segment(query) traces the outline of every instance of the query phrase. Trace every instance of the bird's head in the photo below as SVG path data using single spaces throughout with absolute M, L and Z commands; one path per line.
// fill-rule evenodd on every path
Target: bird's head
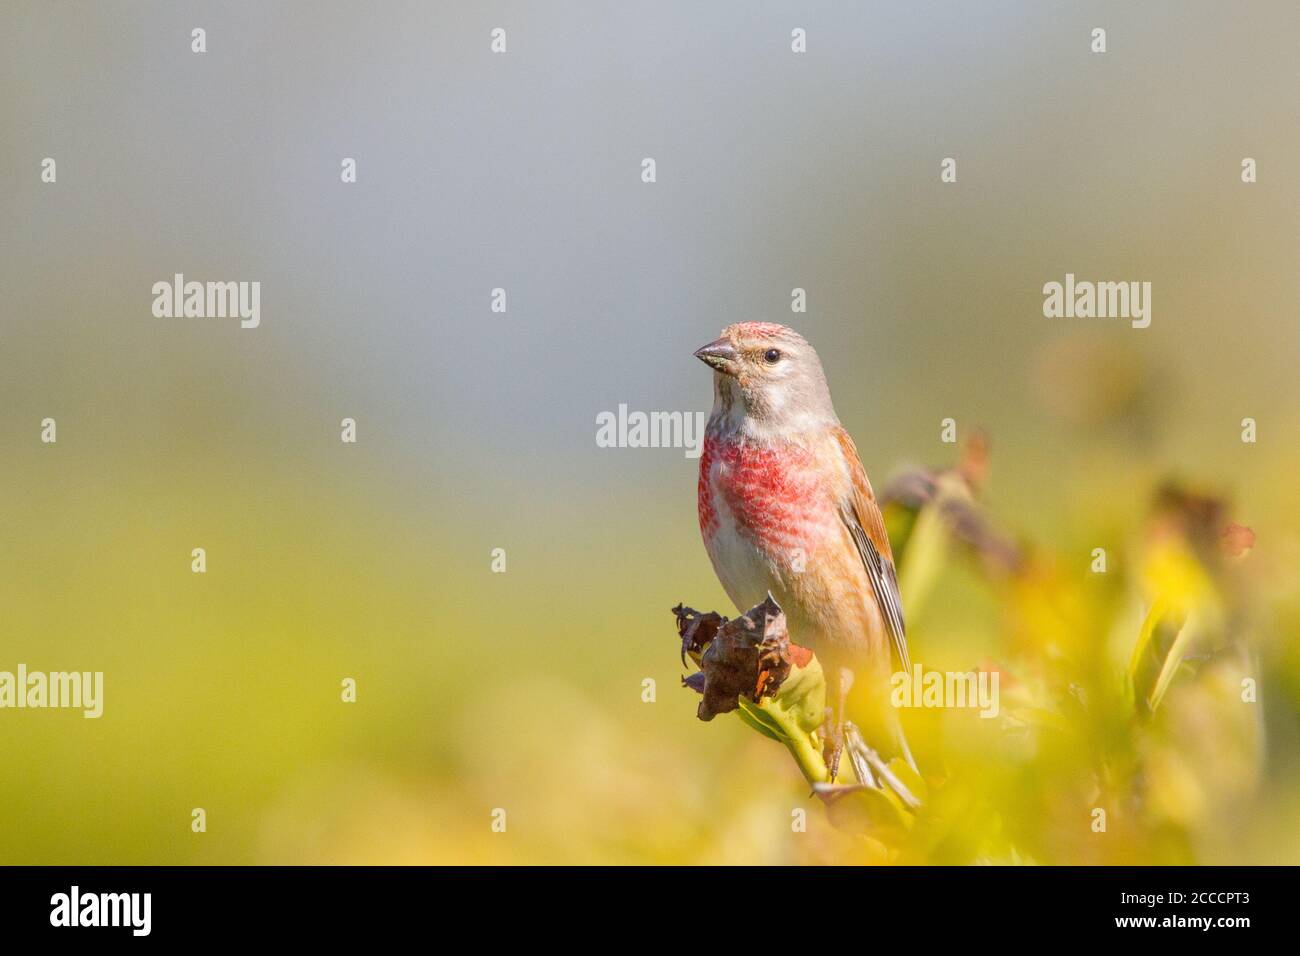
M 694 355 L 715 371 L 715 393 L 724 410 L 740 412 L 754 424 L 774 429 L 810 427 L 819 423 L 832 423 L 836 420 L 821 362 L 814 348 L 793 329 L 775 323 L 745 322 L 726 327 L 718 339 L 698 349 Z

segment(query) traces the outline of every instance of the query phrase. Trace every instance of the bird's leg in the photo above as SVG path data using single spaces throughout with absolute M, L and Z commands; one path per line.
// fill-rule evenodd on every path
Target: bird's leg
M 844 784 L 832 782 L 814 784 L 813 792 L 828 803 L 845 794 L 867 790 L 880 789 L 880 785 L 873 774 L 869 765 L 855 742 L 860 740 L 860 734 L 852 722 L 844 721 L 844 739 L 847 743 L 847 752 L 857 778 L 858 782 L 853 784 Z
M 821 729 L 822 741 L 822 756 L 828 769 L 830 781 L 834 781 L 837 773 L 839 754 L 843 747 L 843 739 L 836 739 L 836 718 L 834 708 L 827 706 L 825 710 L 825 717 Z
M 854 680 L 852 672 L 848 668 L 840 667 L 837 672 L 837 705 L 832 716 L 830 738 L 831 754 L 829 760 L 829 776 L 832 783 L 837 779 L 840 760 L 845 746 L 846 699 Z
M 881 785 L 872 771 L 871 766 L 864 754 L 864 747 L 859 729 L 852 722 L 847 720 L 843 722 L 844 728 L 843 742 L 858 782 L 854 784 L 820 783 L 814 785 L 814 793 L 826 799 L 843 794 L 870 789 L 881 789 Z

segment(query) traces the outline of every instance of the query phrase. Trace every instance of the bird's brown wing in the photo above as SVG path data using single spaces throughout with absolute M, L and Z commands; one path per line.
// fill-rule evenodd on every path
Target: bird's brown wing
M 840 504 L 840 514 L 854 541 L 874 590 L 888 634 L 895 666 L 904 671 L 911 671 L 905 637 L 904 619 L 897 575 L 882 514 L 851 437 L 838 426 L 834 432 L 849 473 L 850 485 Z

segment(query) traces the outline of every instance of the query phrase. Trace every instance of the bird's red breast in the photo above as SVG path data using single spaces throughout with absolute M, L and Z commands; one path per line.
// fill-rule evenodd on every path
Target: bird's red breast
M 771 592 L 786 611 L 796 639 L 827 652 L 837 647 L 858 653 L 869 650 L 888 659 L 888 641 L 883 611 L 849 526 L 856 521 L 886 557 L 889 553 L 888 541 L 875 500 L 850 438 L 838 425 L 820 434 L 801 436 L 799 440 L 758 443 L 739 435 L 708 434 L 700 460 L 698 507 L 702 536 L 718 577 L 738 609 L 744 610 Z
M 807 546 L 833 522 L 832 501 L 826 486 L 826 475 L 812 448 L 789 441 L 765 446 L 739 438 L 707 437 L 701 458 L 698 492 L 699 520 L 706 542 L 717 533 L 722 517 L 720 509 L 756 547 L 772 550 Z

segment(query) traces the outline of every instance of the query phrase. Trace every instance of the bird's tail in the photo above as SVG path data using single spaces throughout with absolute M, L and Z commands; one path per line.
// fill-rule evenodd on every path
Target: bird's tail
M 895 710 L 893 721 L 896 745 L 901 755 L 914 772 L 920 774 L 919 768 L 912 754 L 903 729 L 901 720 Z

